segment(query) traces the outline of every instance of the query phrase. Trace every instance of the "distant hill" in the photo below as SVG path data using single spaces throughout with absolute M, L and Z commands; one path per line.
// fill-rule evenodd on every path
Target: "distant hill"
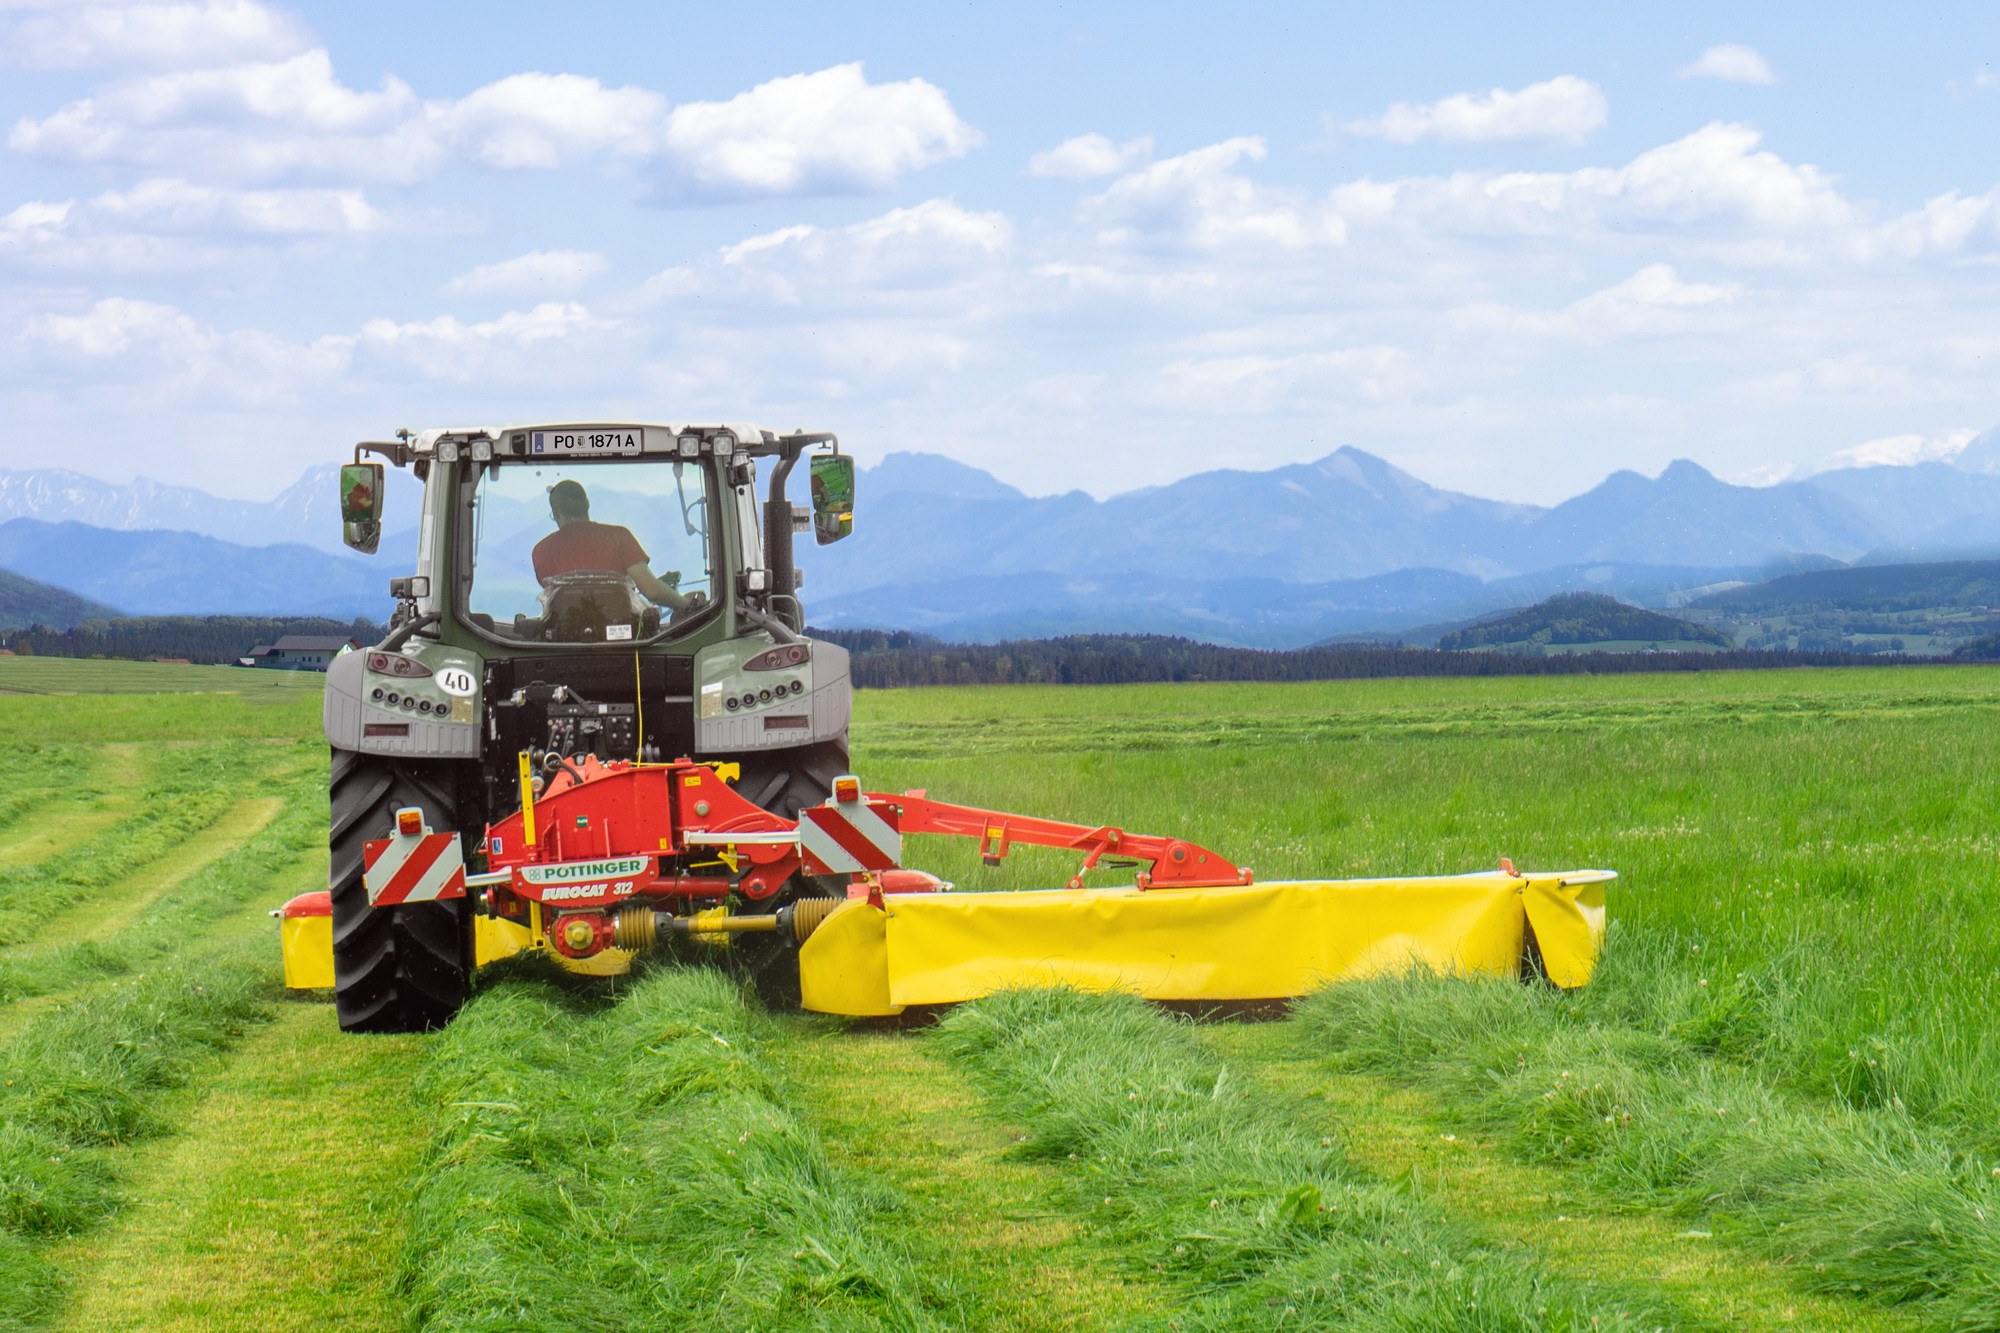
M 29 578 L 5 569 L 0 569 L 0 630 L 12 630 L 38 624 L 66 629 L 84 620 L 118 615 L 116 610 L 63 588 Z
M 385 616 L 393 607 L 386 588 L 392 568 L 335 556 L 298 543 L 251 547 L 183 531 L 111 531 L 78 523 L 16 519 L 0 524 L 0 568 L 64 587 L 89 599 L 151 614 L 323 615 L 346 621 L 358 615 Z
M 1744 613 L 1777 612 L 1789 609 L 1816 609 L 1887 613 L 1937 607 L 2000 607 L 2000 561 L 1965 561 L 1902 565 L 1868 566 L 1791 574 L 1770 581 L 1711 594 L 1689 603 L 1691 608 Z
M 855 535 L 835 546 L 801 546 L 806 613 L 819 625 L 909 629 L 981 641 L 1082 633 L 1152 633 L 1263 648 L 1289 648 L 1339 635 L 1401 636 L 1409 643 L 1562 592 L 1592 592 L 1655 608 L 1675 607 L 1778 570 L 1979 550 L 2000 541 L 2000 432 L 1952 463 L 1846 469 L 1767 487 L 1736 486 L 1683 459 L 1651 477 L 1624 470 L 1552 508 L 1490 500 L 1437 487 L 1360 448 L 1342 447 L 1315 461 L 1258 471 L 1221 468 L 1099 499 L 1082 492 L 1032 496 L 973 465 L 935 454 L 893 453 L 860 474 Z M 332 458 L 269 501 L 235 500 L 142 479 L 116 485 L 62 470 L 0 471 L 0 566 L 136 614 L 259 613 L 383 616 L 385 583 L 414 557 L 417 481 L 392 468 L 382 557 L 370 563 L 339 547 Z M 1806 649 L 1809 640 L 1897 652 L 1896 637 L 1937 650 L 1925 627 L 1843 627 L 1817 624 L 1756 627 L 1762 645 Z
M 75 522 L 118 531 L 169 531 L 198 533 L 247 547 L 299 542 L 339 556 L 345 550 L 340 541 L 337 480 L 340 462 L 330 461 L 308 469 L 299 480 L 268 502 L 222 498 L 192 487 L 163 484 L 143 477 L 127 483 L 112 483 L 62 469 L 0 470 L 0 521 L 25 517 L 52 523 Z M 387 473 L 385 548 L 395 539 L 391 534 L 416 525 L 422 486 L 409 472 L 390 468 Z
M 1728 649 L 1734 646 L 1728 636 L 1718 630 L 1619 602 L 1613 597 L 1591 593 L 1561 594 L 1513 614 L 1440 636 L 1438 647 L 1451 652 L 1487 648 L 1535 648 L 1599 644 L 1706 644 Z

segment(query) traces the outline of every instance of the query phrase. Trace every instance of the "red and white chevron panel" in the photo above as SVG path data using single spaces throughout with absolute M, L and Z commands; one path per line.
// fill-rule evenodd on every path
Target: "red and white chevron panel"
M 386 906 L 414 902 L 465 897 L 466 888 L 464 863 L 459 836 L 455 833 L 427 833 L 367 842 L 364 846 L 364 883 L 371 906 Z
M 901 865 L 902 837 L 898 830 L 866 802 L 854 801 L 808 807 L 800 811 L 798 834 L 804 868 L 810 874 L 832 874 L 887 870 Z

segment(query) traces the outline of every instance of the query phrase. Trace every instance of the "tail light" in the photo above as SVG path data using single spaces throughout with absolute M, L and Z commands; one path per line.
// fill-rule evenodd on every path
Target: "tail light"
M 403 836 L 417 836 L 423 834 L 423 814 L 420 808 L 412 807 L 398 810 L 396 816 L 398 833 Z

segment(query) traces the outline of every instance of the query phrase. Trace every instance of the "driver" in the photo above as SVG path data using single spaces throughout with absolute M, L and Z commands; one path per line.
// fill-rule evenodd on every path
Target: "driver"
M 666 583 L 653 574 L 647 554 L 627 527 L 593 522 L 589 516 L 589 500 L 585 490 L 577 480 L 567 479 L 557 482 L 549 491 L 551 512 L 558 529 L 541 540 L 531 554 L 537 578 L 544 586 L 551 577 L 586 571 L 602 571 L 626 574 L 649 601 L 671 609 L 679 609 L 687 599 L 669 584 L 679 581 L 678 571 L 670 571 Z

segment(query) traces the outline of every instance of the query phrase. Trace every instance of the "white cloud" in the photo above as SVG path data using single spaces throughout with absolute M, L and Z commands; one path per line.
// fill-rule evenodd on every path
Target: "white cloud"
M 1793 469 L 1788 479 L 1801 479 L 1833 470 L 1910 465 L 1922 462 L 1949 462 L 1957 458 L 1979 434 L 1976 429 L 1960 428 L 1929 435 L 1910 433 L 1879 438 L 1823 455 Z
M 33 201 L 20 205 L 0 219 L 0 253 L 54 240 L 61 235 L 75 206 L 73 200 L 59 203 Z
M 103 381 L 120 385 L 132 402 L 198 404 L 204 412 L 220 406 L 317 401 L 370 384 L 424 382 L 446 385 L 525 386 L 545 393 L 550 386 L 627 384 L 637 373 L 638 339 L 620 324 L 574 303 L 551 302 L 470 324 L 448 316 L 419 321 L 367 320 L 358 331 L 326 334 L 301 344 L 255 328 L 220 330 L 169 304 L 107 297 L 78 310 L 37 315 L 19 326 L 0 381 Z
M 1103 193 L 1085 200 L 1081 210 L 1086 221 L 1097 227 L 1099 239 L 1112 244 L 1166 244 L 1210 251 L 1242 247 L 1291 249 L 1343 243 L 1346 233 L 1344 222 L 1321 205 L 1302 199 L 1294 192 L 1263 186 L 1232 170 L 1240 163 L 1261 161 L 1268 151 L 1262 137 L 1238 137 L 1153 164 L 1115 180 Z
M 1622 281 L 1589 294 L 1555 311 L 1524 310 L 1495 303 L 1476 303 L 1459 312 L 1455 322 L 1463 330 L 1557 338 L 1599 344 L 1618 339 L 1683 334 L 1715 326 L 1715 316 L 1743 293 L 1740 283 L 1700 283 L 1683 281 L 1672 265 L 1646 265 Z
M 1777 80 L 1763 54 L 1745 44 L 1726 43 L 1706 48 L 1695 61 L 1678 71 L 1677 77 L 1684 79 L 1701 78 L 1768 86 Z
M 1815 166 L 1789 164 L 1773 153 L 1754 151 L 1761 135 L 1747 126 L 1718 123 L 1638 156 L 1621 168 L 1590 167 L 1567 173 L 1475 172 L 1383 182 L 1364 180 L 1334 188 L 1331 201 L 1351 227 L 1396 226 L 1477 233 L 1601 239 L 1610 234 L 1656 234 L 1693 246 L 1731 248 L 1744 258 L 1795 258 L 1803 248 L 1856 243 L 1864 217 Z
M 366 354 L 364 372 L 392 376 L 414 372 L 417 377 L 456 383 L 590 384 L 614 377 L 629 363 L 632 349 L 611 336 L 621 327 L 574 302 L 547 302 L 526 311 L 511 311 L 491 320 L 467 323 L 450 316 L 411 322 L 376 319 L 365 322 L 356 341 L 356 354 Z
M 496 169 L 555 169 L 601 153 L 640 159 L 652 151 L 667 98 L 637 87 L 606 88 L 596 80 L 575 75 L 530 73 L 511 76 L 480 88 L 459 101 L 428 103 L 424 115 L 444 155 L 458 156 Z
M 1351 134 L 1405 145 L 1428 139 L 1451 143 L 1522 142 L 1571 146 L 1580 145 L 1607 122 L 1608 102 L 1599 86 L 1575 76 L 1564 75 L 1514 91 L 1496 88 L 1485 94 L 1461 93 L 1430 104 L 1394 103 L 1379 116 L 1347 123 L 1344 127 Z
M 166 402 L 201 410 L 278 404 L 297 409 L 302 402 L 320 396 L 348 370 L 352 339 L 334 334 L 297 344 L 253 328 L 223 333 L 170 305 L 124 298 L 105 298 L 72 314 L 48 313 L 30 319 L 18 330 L 2 379 L 28 379 L 39 387 L 66 382 L 87 385 L 132 409 L 155 416 Z
M 311 34 L 297 18 L 252 0 L 201 0 L 197 3 L 135 4 L 26 4 L 8 20 L 0 19 L 0 46 L 10 63 L 40 68 L 142 68 L 163 69 L 219 66 L 247 61 L 278 60 L 304 52 L 312 46 Z
M 1954 190 L 1927 201 L 1923 206 L 1873 228 L 1856 242 L 1857 255 L 1864 258 L 1884 256 L 1912 260 L 1934 255 L 1952 255 L 1973 247 L 1983 238 L 1989 245 L 2000 239 L 2000 186 L 1984 194 L 1967 197 Z
M 660 272 L 641 287 L 636 297 L 642 305 L 698 297 L 742 301 L 755 308 L 796 307 L 806 303 L 844 305 L 857 301 L 905 300 L 912 294 L 941 308 L 958 309 L 965 284 L 991 274 L 1014 244 L 1014 226 L 1003 213 L 967 211 L 951 199 L 935 199 L 838 228 L 795 225 L 724 247 L 704 261 Z
M 448 281 L 439 292 L 448 297 L 510 296 L 565 296 L 573 293 L 609 267 L 602 253 L 559 250 L 529 252 L 512 259 L 475 268 Z
M 114 274 L 168 274 L 228 268 L 240 278 L 280 257 L 325 250 L 329 243 L 386 234 L 444 230 L 437 218 L 424 214 L 390 213 L 373 206 L 358 189 L 239 190 L 195 185 L 183 180 L 154 179 L 83 201 L 27 202 L 0 219 L 0 260 L 13 269 L 66 274 L 88 280 Z
M 1948 92 L 1956 99 L 1982 95 L 2000 86 L 2000 75 L 1996 75 L 1992 69 L 1984 67 L 1975 72 L 1971 79 L 1963 83 L 1955 78 L 1947 80 L 1945 86 Z
M 1711 284 L 1683 282 L 1671 265 L 1653 264 L 1643 268 L 1621 283 L 1582 299 L 1571 308 L 1581 313 L 1624 308 L 1689 308 L 1724 304 L 1734 300 L 1742 290 L 1741 283 Z
M 1098 133 L 1088 133 L 1068 139 L 1055 148 L 1032 156 L 1028 166 L 1029 174 L 1042 177 L 1082 180 L 1117 174 L 1149 160 L 1152 156 L 1153 142 L 1150 136 L 1136 138 L 1121 145 Z
M 374 92 L 357 92 L 338 82 L 326 51 L 314 50 L 285 61 L 166 73 L 117 82 L 98 95 L 69 103 L 45 118 L 21 118 L 9 132 L 8 147 L 26 156 L 56 165 L 113 164 L 174 171 L 202 177 L 266 179 L 296 177 L 358 181 L 411 181 L 433 173 L 444 161 L 444 148 L 411 88 L 390 76 Z
M 1405 350 L 1382 344 L 1279 356 L 1253 355 L 1172 361 L 1158 369 L 1150 397 L 1180 410 L 1228 416 L 1296 409 L 1306 403 L 1323 409 L 1358 400 L 1381 400 L 1405 397 L 1415 386 L 1412 359 Z
M 637 88 L 607 89 L 595 80 L 569 75 L 520 74 L 489 84 L 456 101 L 423 102 L 404 82 L 389 76 L 371 93 L 349 89 L 336 78 L 328 53 L 320 48 L 281 62 L 182 71 L 127 80 L 96 96 L 71 103 L 45 118 L 19 120 L 9 136 L 10 148 L 43 161 L 185 168 L 198 175 L 259 179 L 299 177 L 410 183 L 433 175 L 455 158 L 501 169 L 554 168 L 599 152 L 639 156 L 650 152 L 667 99 Z
M 921 79 L 871 86 L 858 63 L 768 81 L 724 103 L 687 103 L 672 110 L 660 134 L 660 160 L 665 194 L 701 198 L 743 198 L 805 193 L 866 193 L 886 190 L 906 173 L 963 156 L 984 141 L 979 132 L 957 117 L 943 91 Z
M 183 180 L 155 179 L 139 183 L 128 190 L 106 192 L 89 201 L 92 213 L 118 222 L 164 230 L 224 230 L 275 235 L 358 234 L 384 231 L 391 225 L 387 216 L 368 202 L 363 191 L 354 189 L 235 190 L 196 185 Z
M 118 297 L 97 301 L 88 311 L 77 315 L 46 315 L 32 322 L 27 331 L 28 340 L 83 357 L 108 358 L 126 355 L 139 346 L 207 347 L 213 336 L 192 319 L 170 306 Z
M 192 69 L 128 78 L 43 117 L 19 119 L 7 138 L 14 151 L 51 165 L 124 165 L 208 179 L 415 183 L 459 161 L 501 170 L 556 169 L 600 155 L 652 163 L 665 198 L 695 200 L 884 190 L 908 172 L 962 156 L 982 140 L 978 132 L 957 117 L 942 91 L 920 79 L 871 86 L 857 63 L 770 81 L 727 102 L 670 106 L 664 95 L 638 87 L 611 88 L 578 75 L 529 73 L 508 76 L 455 100 L 425 100 L 393 75 L 369 92 L 341 84 L 324 48 L 279 61 Z

